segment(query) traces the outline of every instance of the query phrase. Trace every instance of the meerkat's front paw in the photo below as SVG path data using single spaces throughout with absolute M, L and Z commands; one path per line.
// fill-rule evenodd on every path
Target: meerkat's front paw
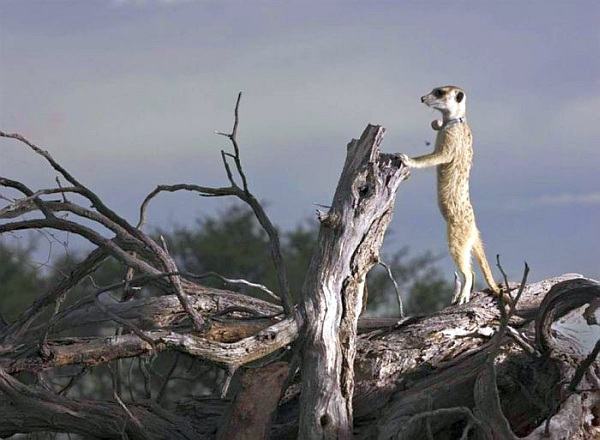
M 405 166 L 409 167 L 413 167 L 414 165 L 414 163 L 412 159 L 407 155 L 403 153 L 399 153 L 398 156 L 401 161 Z

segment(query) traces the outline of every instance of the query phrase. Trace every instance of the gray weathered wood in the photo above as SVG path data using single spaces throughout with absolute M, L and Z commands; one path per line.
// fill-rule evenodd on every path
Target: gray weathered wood
M 217 440 L 262 440 L 268 438 L 273 414 L 276 410 L 281 393 L 281 389 L 288 375 L 288 362 L 276 362 L 259 369 L 250 369 L 246 371 L 241 379 L 240 389 L 236 395 L 217 434 Z
M 306 330 L 303 344 L 302 385 L 299 438 L 352 438 L 352 397 L 354 390 L 354 364 L 357 321 L 362 308 L 365 277 L 370 268 L 378 261 L 379 249 L 390 220 L 398 186 L 408 175 L 408 171 L 396 156 L 381 154 L 379 147 L 385 130 L 379 126 L 368 125 L 359 140 L 353 140 L 348 144 L 346 161 L 329 212 L 320 215 L 321 226 L 317 246 L 306 277 L 303 289 L 305 300 Z
M 500 312 L 491 294 L 475 293 L 470 303 L 460 306 L 451 306 L 431 315 L 414 317 L 397 326 L 388 325 L 360 335 L 357 342 L 357 356 L 355 361 L 354 436 L 358 439 L 407 439 L 426 438 L 424 423 L 429 419 L 435 440 L 452 440 L 460 437 L 476 404 L 476 383 L 495 349 L 490 340 L 498 326 Z M 560 382 L 571 377 L 581 361 L 567 352 L 563 343 L 548 359 L 527 352 L 508 334 L 503 340 L 501 353 L 496 360 L 497 380 L 503 414 L 508 420 L 515 435 L 538 439 L 544 431 L 544 424 L 552 405 L 558 404 L 557 414 L 550 425 L 566 438 L 583 439 L 600 435 L 600 430 L 592 425 L 594 412 L 600 403 L 597 376 L 600 372 L 597 361 L 579 388 L 586 390 L 560 403 Z M 553 304 L 558 304 L 556 293 L 563 297 L 559 310 L 575 307 L 576 315 L 581 316 L 582 297 L 589 303 L 600 296 L 599 284 L 574 273 L 526 285 L 511 325 L 526 336 L 535 348 L 535 318 L 541 314 L 554 318 L 542 302 L 550 290 Z M 299 386 L 288 393 L 271 437 L 275 439 L 295 438 L 300 403 Z M 477 435 L 469 438 L 482 438 L 478 427 L 472 426 Z M 582 329 L 582 335 L 590 330 Z M 562 438 L 557 434 L 550 438 Z

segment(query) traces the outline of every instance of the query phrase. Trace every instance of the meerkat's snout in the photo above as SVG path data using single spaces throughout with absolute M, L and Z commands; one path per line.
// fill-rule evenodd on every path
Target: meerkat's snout
M 426 106 L 434 108 L 440 110 L 439 107 L 443 105 L 446 99 L 446 92 L 440 88 L 435 88 L 432 92 L 421 97 L 421 102 L 425 104 Z

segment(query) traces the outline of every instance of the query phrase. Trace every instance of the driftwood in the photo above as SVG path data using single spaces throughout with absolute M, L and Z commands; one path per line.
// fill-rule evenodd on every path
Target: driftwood
M 478 292 L 466 306 L 452 306 L 431 315 L 402 318 L 361 318 L 365 275 L 378 260 L 379 248 L 391 216 L 397 187 L 408 174 L 396 156 L 379 153 L 383 128 L 369 125 L 359 140 L 352 141 L 331 208 L 318 216 L 322 222 L 317 248 L 303 288 L 305 303 L 292 305 L 277 232 L 254 196 L 250 193 L 237 142 L 239 96 L 232 133 L 222 133 L 232 142 L 233 152 L 221 152 L 229 186 L 214 188 L 188 184 L 160 185 L 143 200 L 137 225 L 133 225 L 106 206 L 99 197 L 55 161 L 49 153 L 17 134 L 0 133 L 0 137 L 13 139 L 39 155 L 69 184 L 35 190 L 18 181 L 0 176 L 0 184 L 18 196 L 0 210 L 0 233 L 30 229 L 54 229 L 79 234 L 98 247 L 11 323 L 0 322 L 0 437 L 32 432 L 69 432 L 90 438 L 171 439 L 226 438 L 394 438 L 401 439 L 592 438 L 599 434 L 600 410 L 598 351 L 600 284 L 573 274 L 525 285 L 515 308 L 506 314 L 490 295 Z M 248 204 L 269 236 L 272 256 L 278 273 L 277 299 L 269 302 L 235 292 L 203 286 L 200 282 L 207 277 L 255 288 L 273 297 L 271 290 L 247 280 L 232 280 L 220 274 L 189 274 L 179 269 L 164 243 L 159 244 L 142 230 L 149 202 L 161 192 L 190 191 L 209 197 L 234 196 Z M 112 366 L 113 398 L 109 400 L 75 399 L 44 383 L 43 374 L 48 371 L 117 364 L 120 359 L 150 357 L 164 351 L 183 353 L 223 368 L 228 373 L 220 391 L 210 397 L 181 400 L 168 409 L 160 405 L 176 362 L 164 377 L 157 397 L 134 401 L 123 396 Z M 61 305 L 71 290 L 111 256 L 129 269 L 123 282 L 97 289 L 95 294 L 61 310 Z M 112 327 L 113 332 L 78 336 L 81 328 Z M 135 293 L 151 286 L 160 296 L 143 298 Z M 111 300 L 108 292 L 121 291 L 123 301 Z M 40 218 L 20 219 L 26 213 L 37 213 Z M 37 386 L 22 378 L 37 376 Z M 90 220 L 103 228 L 89 228 Z M 62 202 L 47 197 L 61 195 Z

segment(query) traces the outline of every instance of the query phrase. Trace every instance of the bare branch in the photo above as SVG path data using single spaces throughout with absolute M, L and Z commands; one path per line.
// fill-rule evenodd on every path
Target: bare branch
M 118 215 L 104 204 L 100 198 L 92 191 L 82 184 L 56 161 L 53 158 L 47 151 L 42 149 L 34 144 L 18 133 L 14 133 L 10 134 L 0 131 L 0 137 L 15 139 L 26 145 L 37 154 L 42 156 L 47 162 L 69 182 L 74 186 L 79 188 L 78 192 L 89 200 L 95 208 L 99 212 L 129 231 L 132 235 L 136 236 L 136 230 L 124 219 Z
M 399 315 L 402 320 L 405 316 L 404 314 L 403 303 L 399 287 L 397 282 L 394 277 L 390 267 L 383 260 L 379 259 L 378 264 L 382 266 L 386 271 L 389 279 L 392 281 L 397 298 L 399 310 Z
M 225 373 L 221 389 L 220 395 L 221 399 L 226 399 L 227 395 L 232 379 L 235 374 L 237 370 L 237 367 L 227 367 L 229 368 L 225 368 Z
M 225 168 L 228 179 L 233 187 L 236 187 L 237 185 L 233 177 L 233 175 L 231 169 L 227 160 L 227 157 L 232 155 L 227 153 L 223 150 L 221 150 L 221 153 L 223 164 Z
M 239 122 L 239 107 L 242 95 L 242 92 L 239 92 L 236 102 L 234 113 L 234 122 L 233 127 L 231 133 L 221 132 L 217 131 L 216 134 L 224 136 L 230 139 L 232 143 L 234 150 L 234 155 L 230 155 L 234 159 L 238 173 L 242 181 L 242 187 L 244 192 L 248 193 L 248 187 L 247 180 L 242 168 L 240 156 L 240 152 L 238 143 L 237 138 L 237 133 Z
M 233 279 L 225 277 L 215 272 L 211 271 L 203 274 L 197 274 L 183 273 L 187 276 L 192 279 L 199 279 L 197 280 L 213 277 L 217 278 L 226 283 L 234 285 L 239 285 L 246 286 L 257 289 L 267 294 L 268 296 L 277 301 L 280 302 L 281 300 L 278 296 L 265 286 L 261 284 L 248 281 L 244 279 Z
M 16 433 L 39 432 L 68 432 L 78 434 L 85 438 L 120 438 L 124 435 L 131 440 L 161 440 L 166 438 L 176 440 L 190 440 L 198 438 L 198 434 L 191 426 L 188 420 L 180 416 L 155 408 L 142 405 L 128 405 L 130 412 L 140 423 L 143 430 L 123 411 L 123 407 L 117 403 L 82 400 L 72 400 L 44 390 L 26 386 L 12 377 L 0 368 L 0 432 L 0 437 L 9 437 Z
M 146 196 L 140 208 L 140 213 L 137 228 L 141 229 L 144 225 L 146 220 L 146 211 L 151 200 L 162 192 L 175 192 L 184 190 L 185 191 L 197 192 L 202 196 L 208 195 L 221 196 L 237 196 L 241 192 L 234 187 L 211 188 L 192 184 L 177 184 L 175 185 L 159 185 L 151 192 Z
M 237 368 L 245 364 L 262 358 L 292 343 L 298 335 L 304 319 L 296 311 L 293 316 L 289 316 L 271 326 L 264 329 L 253 335 L 232 343 L 217 342 L 189 333 L 179 333 L 162 330 L 142 332 L 143 339 L 137 333 L 106 337 L 70 338 L 48 340 L 49 356 L 42 358 L 36 353 L 32 356 L 11 361 L 0 358 L 0 365 L 11 373 L 22 371 L 40 371 L 44 369 L 75 364 L 92 366 L 118 359 L 156 353 L 169 349 L 177 350 L 209 361 L 221 365 Z
M 0 225 L 0 234 L 4 232 L 32 229 L 41 229 L 48 228 L 70 232 L 77 234 L 100 247 L 104 247 L 119 260 L 126 264 L 134 267 L 144 273 L 158 273 L 159 271 L 145 262 L 133 257 L 121 248 L 113 241 L 105 238 L 96 232 L 89 228 L 73 222 L 62 219 L 53 218 L 44 219 L 24 220 Z
M 471 429 L 471 426 L 476 426 L 483 430 L 481 422 L 477 419 L 468 407 L 453 407 L 449 408 L 441 408 L 422 412 L 411 417 L 406 422 L 403 430 L 397 433 L 396 440 L 410 440 L 415 437 L 407 437 L 404 431 L 411 432 L 410 428 L 414 423 L 423 421 L 423 419 L 427 420 L 451 416 L 458 416 L 463 418 L 468 422 L 463 433 Z
M 72 269 L 67 277 L 61 280 L 50 290 L 44 295 L 39 298 L 26 310 L 22 313 L 20 317 L 3 331 L 1 331 L 0 336 L 7 338 L 11 341 L 16 341 L 24 334 L 36 318 L 42 312 L 44 308 L 58 299 L 67 291 L 78 284 L 82 279 L 94 271 L 109 255 L 107 251 L 103 248 L 97 248 L 92 252 L 80 263 L 73 269 Z
M 165 376 L 162 384 L 157 394 L 156 398 L 156 402 L 160 405 L 166 393 L 167 386 L 174 372 L 177 367 L 180 357 L 180 353 L 177 352 L 171 366 L 167 372 Z
M 111 375 L 113 388 L 113 397 L 118 404 L 124 411 L 134 424 L 143 432 L 144 430 L 142 425 L 139 420 L 135 417 L 121 398 L 119 394 L 117 382 L 118 382 L 117 377 L 117 372 L 111 368 L 110 364 L 106 364 L 109 371 Z
M 269 237 L 271 254 L 277 274 L 278 279 L 279 295 L 285 312 L 289 314 L 293 303 L 292 299 L 284 260 L 282 255 L 279 234 L 259 202 L 249 191 L 247 180 L 241 162 L 239 145 L 237 139 L 237 133 L 239 122 L 239 106 L 242 95 L 240 91 L 237 98 L 234 114 L 234 124 L 231 133 L 217 132 L 215 133 L 227 137 L 232 143 L 234 150 L 233 155 L 222 150 L 221 155 L 230 185 L 230 187 L 213 188 L 190 184 L 160 185 L 147 195 L 140 207 L 140 212 L 138 224 L 139 229 L 145 224 L 147 207 L 152 199 L 161 192 L 173 192 L 182 190 L 196 192 L 203 196 L 219 197 L 226 196 L 235 196 L 250 206 L 258 221 Z M 230 157 L 234 159 L 237 171 L 242 181 L 242 188 L 238 187 L 235 181 L 226 157 Z
M 580 365 L 576 369 L 572 379 L 569 384 L 568 388 L 570 392 L 575 392 L 585 373 L 596 360 L 597 357 L 600 352 L 600 339 L 599 339 L 592 350 Z
M 125 327 L 126 327 L 134 333 L 141 339 L 147 342 L 152 346 L 154 346 L 154 340 L 146 335 L 134 325 L 123 319 L 117 315 L 113 313 L 104 306 L 99 299 L 99 296 L 107 290 L 101 290 L 95 294 L 95 300 L 97 307 L 101 309 L 105 314 L 111 317 L 115 321 Z

